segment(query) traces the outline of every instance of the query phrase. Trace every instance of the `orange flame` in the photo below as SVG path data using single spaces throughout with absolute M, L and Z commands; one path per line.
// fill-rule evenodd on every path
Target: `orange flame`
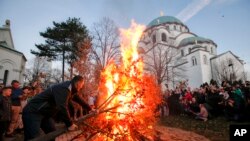
M 160 100 L 159 97 L 159 90 L 153 78 L 143 73 L 143 61 L 137 51 L 137 46 L 141 36 L 146 26 L 136 24 L 133 20 L 132 22 L 131 28 L 127 29 L 120 29 L 121 41 L 121 51 L 122 59 L 120 65 L 117 65 L 113 62 L 109 63 L 103 72 L 101 76 L 102 80 L 100 84 L 101 98 L 104 103 L 101 108 L 110 108 L 119 105 L 121 106 L 111 112 L 105 114 L 97 119 L 102 127 L 98 128 L 105 128 L 109 127 L 110 134 L 100 134 L 98 140 L 133 140 L 135 132 L 133 133 L 135 130 L 145 135 L 148 133 L 151 135 L 152 131 L 148 132 L 148 130 L 151 130 L 155 120 L 155 115 L 154 111 L 156 107 Z

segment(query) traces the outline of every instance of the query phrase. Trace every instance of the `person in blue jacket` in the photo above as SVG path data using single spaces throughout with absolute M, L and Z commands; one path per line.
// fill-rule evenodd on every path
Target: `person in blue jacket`
M 18 119 L 20 118 L 21 106 L 21 99 L 23 96 L 22 97 L 23 92 L 21 88 L 20 89 L 20 85 L 19 81 L 15 80 L 14 79 L 11 83 L 12 87 L 11 99 L 12 103 L 12 113 L 11 122 L 9 126 L 8 131 L 6 134 L 6 137 L 14 137 L 14 134 L 13 134 L 15 130 L 18 126 Z

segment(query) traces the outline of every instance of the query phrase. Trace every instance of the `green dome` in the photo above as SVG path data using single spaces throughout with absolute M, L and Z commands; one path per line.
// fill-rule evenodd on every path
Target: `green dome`
M 174 17 L 170 16 L 162 16 L 160 17 L 159 17 L 155 19 L 148 24 L 148 27 L 155 26 L 165 23 L 178 23 L 183 25 L 183 23 L 178 19 Z
M 180 42 L 179 47 L 184 46 L 190 44 L 195 44 L 196 42 L 199 43 L 207 42 L 210 43 L 215 44 L 212 40 L 201 37 L 197 37 L 199 36 L 195 37 L 189 37 L 184 39 Z

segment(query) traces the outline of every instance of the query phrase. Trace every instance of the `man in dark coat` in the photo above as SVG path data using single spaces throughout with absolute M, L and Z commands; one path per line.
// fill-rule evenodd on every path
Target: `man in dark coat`
M 5 87 L 2 89 L 2 93 L 0 93 L 0 141 L 1 141 L 5 140 L 3 138 L 3 134 L 6 133 L 7 130 L 10 122 L 11 120 L 11 97 L 10 99 L 11 91 L 11 87 Z
M 23 114 L 24 134 L 25 138 L 24 139 L 25 141 L 28 140 L 35 138 L 39 136 L 40 127 L 45 133 L 46 134 L 55 130 L 54 122 L 52 118 L 55 114 L 60 114 L 61 121 L 62 119 L 69 130 L 75 130 L 79 127 L 73 123 L 69 113 L 68 105 L 73 96 L 82 88 L 84 84 L 84 79 L 80 76 L 75 76 L 71 81 L 67 81 L 62 83 L 60 83 L 49 88 L 33 97 L 24 108 L 23 110 Z

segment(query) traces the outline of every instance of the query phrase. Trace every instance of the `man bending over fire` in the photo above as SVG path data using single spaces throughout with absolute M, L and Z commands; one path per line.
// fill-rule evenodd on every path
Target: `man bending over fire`
M 49 88 L 33 97 L 24 108 L 23 110 L 23 114 L 24 134 L 24 139 L 25 141 L 38 137 L 39 135 L 40 127 L 45 133 L 46 134 L 50 132 L 55 131 L 55 127 L 54 122 L 52 118 L 56 114 L 60 114 L 60 119 L 64 122 L 68 129 L 69 130 L 75 130 L 79 127 L 78 126 L 74 124 L 70 116 L 68 105 L 72 98 L 76 96 L 78 91 L 83 87 L 84 83 L 83 77 L 79 76 L 75 76 L 71 81 L 67 81 L 62 83 L 60 83 Z M 81 105 L 90 110 L 90 107 L 80 99 L 78 98 L 77 97 L 77 101 Z

